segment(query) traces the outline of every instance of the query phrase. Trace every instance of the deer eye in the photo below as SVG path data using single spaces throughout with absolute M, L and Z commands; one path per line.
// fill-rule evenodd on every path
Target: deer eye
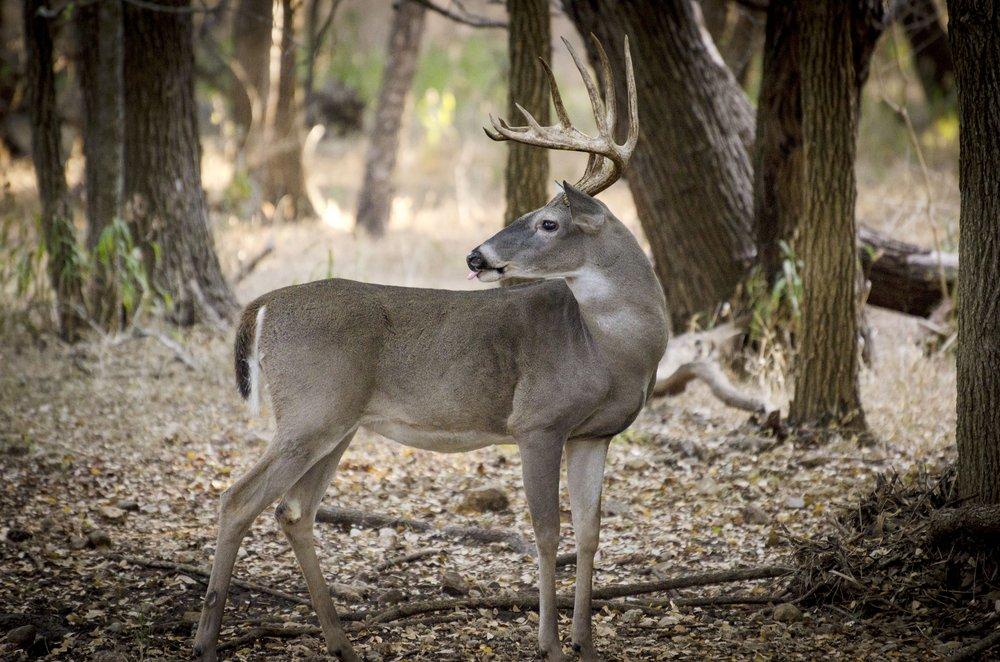
M 544 220 L 541 224 L 542 229 L 547 232 L 554 232 L 558 230 L 559 226 L 558 222 L 551 220 Z

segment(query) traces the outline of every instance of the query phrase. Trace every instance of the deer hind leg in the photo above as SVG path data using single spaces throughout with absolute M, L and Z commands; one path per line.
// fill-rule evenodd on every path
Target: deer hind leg
M 257 516 L 287 490 L 289 485 L 295 484 L 324 453 L 329 452 L 328 439 L 318 435 L 288 435 L 279 430 L 274 439 L 258 462 L 220 497 L 218 536 L 211 574 L 195 640 L 194 651 L 196 657 L 206 661 L 217 660 L 216 647 L 233 568 L 240 544 Z
M 522 463 L 523 482 L 536 540 L 538 555 L 539 629 L 538 638 L 539 651 L 549 660 L 564 660 L 558 633 L 555 587 L 555 564 L 560 525 L 559 516 L 559 491 L 560 463 L 564 439 L 547 435 L 518 442 Z
M 570 496 L 573 525 L 577 551 L 575 596 L 573 617 L 572 638 L 574 650 L 580 652 L 584 661 L 601 659 L 593 645 L 591 625 L 591 604 L 593 561 L 598 547 L 601 518 L 601 498 L 605 463 L 609 438 L 573 440 L 567 443 L 567 479 Z
M 341 659 L 352 662 L 358 659 L 343 629 L 332 600 L 316 554 L 313 529 L 316 512 L 341 459 L 355 432 L 351 431 L 337 446 L 334 450 L 314 465 L 282 498 L 275 510 L 275 515 L 293 549 L 304 577 L 323 632 L 328 653 Z

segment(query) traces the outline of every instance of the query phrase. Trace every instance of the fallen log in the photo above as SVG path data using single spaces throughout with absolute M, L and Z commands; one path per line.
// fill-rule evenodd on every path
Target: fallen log
M 958 268 L 958 256 L 953 253 L 938 252 L 897 240 L 865 226 L 860 226 L 858 236 L 859 255 L 864 274 L 871 283 L 871 289 L 868 300 L 869 304 L 921 317 L 928 317 L 943 300 L 950 298 L 957 282 Z

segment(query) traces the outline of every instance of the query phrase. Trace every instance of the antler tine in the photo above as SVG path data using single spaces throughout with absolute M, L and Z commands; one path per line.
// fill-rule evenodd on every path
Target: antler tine
M 562 127 L 568 130 L 572 125 L 563 103 L 557 83 L 549 65 L 543 58 L 539 57 L 539 61 L 548 78 L 551 98 L 558 118 Z
M 590 99 L 595 118 L 598 126 L 598 132 L 602 135 L 610 135 L 610 131 L 606 125 L 607 118 L 603 108 L 603 103 L 600 97 L 596 84 L 587 67 L 568 40 L 564 36 L 562 40 L 566 46 L 582 78 Z
M 605 49 L 600 41 L 592 31 L 590 37 L 598 54 L 601 65 L 601 82 L 603 86 L 604 96 L 604 106 L 606 117 L 605 122 L 609 132 L 614 132 L 616 123 L 616 98 L 610 63 Z
M 529 127 L 541 136 L 546 135 L 545 130 L 529 112 L 522 106 L 518 103 L 515 102 L 515 106 L 519 112 L 523 115 L 528 124 Z
M 625 161 L 629 159 L 638 139 L 639 133 L 639 123 L 637 97 L 635 80 L 628 36 L 626 35 L 624 39 L 624 48 L 626 75 L 627 96 L 629 109 L 629 125 L 627 137 L 625 144 L 621 146 L 621 150 L 624 154 Z

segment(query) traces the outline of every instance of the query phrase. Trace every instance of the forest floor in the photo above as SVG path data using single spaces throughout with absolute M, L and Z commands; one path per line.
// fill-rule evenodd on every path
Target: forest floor
M 234 391 L 230 336 L 202 328 L 180 332 L 148 319 L 143 322 L 172 338 L 191 359 L 189 367 L 157 338 L 90 338 L 74 347 L 16 330 L 0 339 L 0 636 L 23 624 L 35 625 L 37 637 L 30 654 L 71 660 L 172 659 L 188 657 L 205 581 L 198 571 L 156 568 L 155 561 L 207 568 L 213 551 L 218 495 L 259 456 L 273 431 L 267 415 L 252 418 Z M 874 310 L 875 362 L 862 373 L 863 399 L 875 441 L 776 439 L 717 402 L 699 385 L 679 397 L 654 401 L 630 430 L 615 440 L 609 456 L 596 587 L 738 567 L 794 564 L 795 539 L 814 539 L 835 531 L 834 519 L 872 489 L 877 475 L 895 471 L 905 481 L 948 464 L 954 453 L 954 360 L 949 354 L 924 355 L 919 324 L 909 318 Z M 935 659 L 941 655 L 941 623 L 924 608 L 867 617 L 843 607 L 808 607 L 776 615 L 773 604 L 690 607 L 681 600 L 724 594 L 765 597 L 782 593 L 787 580 L 771 579 L 647 596 L 677 600 L 653 614 L 617 604 L 595 613 L 595 643 L 610 660 L 707 659 Z M 339 228 L 338 213 L 331 208 L 322 221 L 259 228 L 223 221 L 216 239 L 228 274 L 270 241 L 277 248 L 237 288 L 242 302 L 282 285 L 334 275 L 404 285 L 465 288 L 462 256 L 488 234 L 496 209 L 453 207 L 443 228 L 439 209 L 424 212 L 412 196 L 399 224 L 376 246 Z M 324 503 L 414 519 L 439 527 L 465 525 L 517 531 L 531 538 L 516 449 L 501 446 L 453 456 L 414 451 L 362 430 L 348 451 Z M 415 600 L 448 598 L 444 591 L 488 598 L 535 589 L 534 559 L 500 544 L 473 546 L 433 532 L 316 525 L 319 556 L 341 611 L 372 612 Z M 464 607 L 432 620 L 407 619 L 352 629 L 350 637 L 367 660 L 527 659 L 535 655 L 536 613 Z M 223 643 L 263 623 L 315 625 L 295 559 L 272 516 L 261 516 L 244 543 L 234 576 L 289 595 L 235 587 L 223 626 Z M 859 203 L 887 229 L 926 239 L 905 192 L 872 187 Z M 323 654 L 321 638 L 307 634 L 291 639 L 262 639 L 225 653 L 239 659 L 306 658 Z M 464 502 L 469 491 L 496 487 L 510 502 L 499 512 L 479 512 Z M 772 363 L 747 384 L 783 404 L 787 395 Z M 572 591 L 573 565 L 558 572 L 559 591 Z M 571 550 L 572 528 L 566 512 L 560 552 Z M 13 644 L 0 639 L 0 658 L 17 658 Z M 568 640 L 569 613 L 560 615 L 561 635 Z M 428 554 L 412 562 L 398 560 L 421 550 Z M 954 211 L 946 202 L 937 205 L 943 216 Z M 611 190 L 611 207 L 624 196 Z M 895 203 L 898 215 L 881 213 Z

